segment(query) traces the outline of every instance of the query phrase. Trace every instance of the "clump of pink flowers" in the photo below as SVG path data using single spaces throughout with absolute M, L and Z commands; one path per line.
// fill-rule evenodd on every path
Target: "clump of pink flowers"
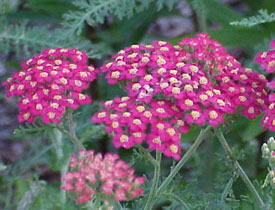
M 201 125 L 208 122 L 211 126 L 216 126 L 223 122 L 223 115 L 227 113 L 230 114 L 234 113 L 238 107 L 242 107 L 242 113 L 252 119 L 256 117 L 260 113 L 261 107 L 265 105 L 267 92 L 266 94 L 265 86 L 266 80 L 264 76 L 252 71 L 251 69 L 243 68 L 239 62 L 226 52 L 222 45 L 215 41 L 209 39 L 209 35 L 205 34 L 199 34 L 194 38 L 187 38 L 178 43 L 180 44 L 175 46 L 163 41 L 155 41 L 150 45 L 133 45 L 122 50 L 113 56 L 114 61 L 109 62 L 102 67 L 101 71 L 106 72 L 106 78 L 110 84 L 115 84 L 122 81 L 126 83 L 126 88 L 129 92 L 128 96 L 142 102 L 150 103 L 153 98 L 157 96 L 161 96 L 171 101 L 173 105 L 177 105 L 184 114 L 184 120 L 190 123 Z
M 96 79 L 96 69 L 92 66 L 88 66 L 87 63 L 88 58 L 86 53 L 75 49 L 67 49 L 60 48 L 56 49 L 47 49 L 25 62 L 21 64 L 22 70 L 13 74 L 14 75 L 2 84 L 6 87 L 8 97 L 13 96 L 20 96 L 19 106 L 20 112 L 18 118 L 20 123 L 26 121 L 30 123 L 34 121 L 39 115 L 44 123 L 59 123 L 66 109 L 67 108 L 76 109 L 81 105 L 90 103 L 91 101 L 88 95 L 81 93 L 83 90 L 88 88 L 90 82 Z
M 275 131 L 275 81 L 274 79 L 269 82 L 268 81 L 267 87 L 269 91 L 268 98 L 268 105 L 265 109 L 265 116 L 262 122 L 264 126 L 264 127 L 268 128 L 272 131 Z M 255 61 L 260 64 L 261 64 L 261 68 L 265 69 L 267 73 L 274 74 L 275 70 L 275 40 L 273 40 L 270 44 L 271 49 L 266 52 L 261 52 L 256 56 Z
M 180 145 L 181 133 L 186 133 L 191 125 L 206 125 L 217 126 L 223 122 L 225 114 L 233 114 L 241 107 L 241 113 L 251 119 L 255 118 L 267 104 L 266 78 L 262 75 L 247 68 L 243 68 L 237 60 L 227 53 L 221 44 L 214 40 L 210 40 L 208 34 L 198 34 L 195 38 L 185 38 L 175 46 L 163 41 L 155 41 L 148 45 L 133 45 L 122 50 L 112 57 L 114 60 L 102 66 L 100 70 L 105 73 L 109 84 L 123 83 L 128 91 L 128 96 L 103 103 L 105 110 L 95 114 L 92 121 L 106 124 L 107 132 L 114 133 L 114 146 L 129 148 L 136 144 L 140 144 L 145 140 L 151 149 L 156 149 L 177 160 L 180 158 L 181 149 Z
M 67 191 L 74 192 L 78 195 L 77 200 L 78 203 L 82 203 L 90 201 L 94 199 L 93 196 L 98 194 L 103 193 L 105 198 L 109 200 L 123 201 L 133 199 L 137 197 L 142 195 L 143 191 L 141 187 L 145 182 L 144 177 L 138 177 L 134 175 L 135 170 L 129 166 L 126 162 L 120 160 L 118 154 L 114 154 L 106 153 L 103 158 L 102 153 L 95 154 L 93 150 L 86 151 L 84 150 L 80 150 L 78 156 L 72 155 L 71 161 L 69 165 L 70 171 L 66 173 L 64 177 L 62 178 L 65 183 L 61 188 Z

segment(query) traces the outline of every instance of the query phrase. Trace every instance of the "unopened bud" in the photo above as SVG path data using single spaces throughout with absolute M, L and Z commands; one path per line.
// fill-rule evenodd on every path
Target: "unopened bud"
M 262 149 L 262 157 L 266 159 L 268 159 L 270 156 L 270 151 L 267 144 L 265 142 L 262 146 L 261 151 Z
M 269 164 L 272 170 L 275 170 L 275 156 L 271 155 L 271 156 L 269 160 Z M 275 154 L 275 152 L 272 152 L 272 154 Z
M 267 143 L 270 150 L 273 151 L 275 150 L 275 142 L 274 137 L 270 137 Z

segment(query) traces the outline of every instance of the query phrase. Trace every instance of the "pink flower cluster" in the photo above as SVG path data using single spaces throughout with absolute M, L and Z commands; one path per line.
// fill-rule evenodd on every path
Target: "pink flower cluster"
M 265 109 L 264 114 L 265 112 L 265 116 L 263 119 L 262 123 L 264 127 L 268 128 L 272 131 L 275 131 L 275 81 L 274 79 L 266 84 L 269 91 L 268 96 L 268 106 L 264 107 Z M 256 56 L 255 61 L 260 64 L 261 64 L 261 68 L 265 69 L 267 73 L 274 74 L 275 72 L 275 40 L 273 40 L 270 45 L 271 49 L 266 52 L 261 52 Z
M 65 183 L 61 188 L 63 190 L 74 192 L 78 194 L 77 201 L 78 203 L 82 203 L 87 202 L 93 200 L 93 195 L 96 195 L 98 193 L 104 193 L 106 196 L 100 196 L 106 198 L 107 200 L 114 199 L 118 201 L 123 201 L 127 200 L 132 199 L 139 196 L 143 193 L 143 189 L 140 187 L 145 183 L 145 179 L 142 177 L 136 177 L 134 174 L 135 170 L 131 168 L 127 163 L 119 159 L 118 155 L 109 153 L 102 157 L 101 153 L 95 154 L 93 150 L 86 151 L 84 150 L 80 150 L 78 156 L 73 155 L 69 166 L 70 168 L 70 172 L 67 172 L 63 178 L 62 178 Z
M 151 150 L 155 149 L 162 152 L 167 156 L 179 160 L 181 152 L 180 139 L 181 138 L 180 133 L 184 133 L 188 131 L 189 127 L 182 119 L 183 118 L 183 114 L 178 107 L 173 105 L 169 100 L 155 100 L 150 103 L 138 102 L 128 97 L 122 97 L 107 101 L 103 103 L 105 109 L 95 114 L 92 119 L 94 123 L 105 123 L 107 132 L 114 133 L 113 143 L 116 148 L 123 147 L 128 149 L 132 147 L 136 144 L 140 144 L 145 140 Z M 186 117 L 188 122 L 188 114 Z
M 126 81 L 126 87 L 129 92 L 128 96 L 138 101 L 150 103 L 154 97 L 159 96 L 170 100 L 172 104 L 178 106 L 183 113 L 185 122 L 201 125 L 208 122 L 211 126 L 216 126 L 223 122 L 223 114 L 227 113 L 232 114 L 237 110 L 237 107 L 243 107 L 242 113 L 252 119 L 259 114 L 262 106 L 267 102 L 265 86 L 266 80 L 264 76 L 243 67 L 231 56 L 224 49 L 217 41 L 210 40 L 208 34 L 199 34 L 194 38 L 187 38 L 181 41 L 178 45 L 174 46 L 164 41 L 156 41 L 149 45 L 133 45 L 122 50 L 117 54 L 113 56 L 114 61 L 109 62 L 102 67 L 100 71 L 107 72 L 106 77 L 110 85 L 122 81 Z
M 74 109 L 78 108 L 81 104 L 87 104 L 91 102 L 91 100 L 88 95 L 80 93 L 85 89 L 88 88 L 90 82 L 96 78 L 96 69 L 92 66 L 88 66 L 87 63 L 88 58 L 86 53 L 75 49 L 66 49 L 61 48 L 57 49 L 47 49 L 21 65 L 23 69 L 19 72 L 14 73 L 13 76 L 3 83 L 7 91 L 7 97 L 14 96 L 21 96 L 19 104 L 20 112 L 18 118 L 20 122 L 26 121 L 30 123 L 34 121 L 36 117 L 41 116 L 44 123 L 59 123 L 67 107 Z
M 212 126 L 217 126 L 224 121 L 224 114 L 234 114 L 238 107 L 242 107 L 242 114 L 251 119 L 256 117 L 267 103 L 266 77 L 247 68 L 243 68 L 239 62 L 226 52 L 222 45 L 216 41 L 210 40 L 208 34 L 199 34 L 194 38 L 186 38 L 175 46 L 163 41 L 155 41 L 150 45 L 133 45 L 122 50 L 112 57 L 114 60 L 102 66 L 100 70 L 105 73 L 109 84 L 115 84 L 119 82 L 126 85 L 128 96 L 103 103 L 105 109 L 94 116 L 92 121 L 106 124 L 107 132 L 114 132 L 114 146 L 129 148 L 145 140 L 151 149 L 156 149 L 177 160 L 181 157 L 180 134 L 186 132 L 192 124 L 203 125 L 208 123 Z

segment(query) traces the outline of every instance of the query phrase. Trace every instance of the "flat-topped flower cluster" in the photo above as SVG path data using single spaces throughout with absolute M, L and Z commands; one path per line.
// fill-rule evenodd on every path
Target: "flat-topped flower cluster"
M 206 124 L 217 126 L 224 121 L 224 114 L 233 114 L 240 106 L 243 115 L 251 119 L 255 118 L 267 104 L 266 78 L 262 75 L 247 68 L 243 68 L 239 62 L 226 52 L 222 45 L 216 41 L 210 40 L 208 34 L 199 34 L 194 38 L 186 38 L 175 46 L 163 41 L 155 41 L 150 45 L 133 45 L 122 50 L 113 56 L 113 61 L 102 66 L 101 71 L 106 73 L 106 78 L 109 84 L 115 84 L 120 82 L 125 85 L 128 92 L 127 100 L 118 99 L 104 103 L 105 109 L 99 113 L 93 118 L 94 122 L 106 123 L 107 132 L 114 132 L 114 146 L 129 148 L 145 139 L 151 149 L 156 149 L 162 152 L 167 156 L 172 156 L 177 160 L 180 156 L 180 133 L 188 131 L 190 125 L 195 124 L 200 126 Z M 148 118 L 144 117 L 144 113 L 148 113 Z
M 106 196 L 101 196 L 107 200 L 112 200 L 123 201 L 135 198 L 141 195 L 143 191 L 141 187 L 145 182 L 144 177 L 138 177 L 134 175 L 135 170 L 129 166 L 126 162 L 120 160 L 118 154 L 114 154 L 106 153 L 103 158 L 102 153 L 95 154 L 93 150 L 86 151 L 84 150 L 80 150 L 78 156 L 73 155 L 70 164 L 69 163 L 70 172 L 67 172 L 63 178 L 62 178 L 65 183 L 61 188 L 64 190 L 74 192 L 78 195 L 77 200 L 78 203 L 82 203 L 90 201 L 94 199 L 93 195 L 102 193 Z
M 267 85 L 269 92 L 268 101 L 268 105 L 267 107 L 263 107 L 264 109 L 265 117 L 264 117 L 262 122 L 264 126 L 264 127 L 268 128 L 272 131 L 275 131 L 275 81 L 273 77 L 272 79 Z M 268 74 L 273 74 L 274 76 L 275 68 L 275 40 L 273 40 L 270 44 L 271 49 L 265 52 L 261 52 L 256 56 L 255 61 L 260 64 L 261 64 L 261 68 L 265 69 Z
M 20 112 L 18 118 L 20 123 L 26 121 L 30 123 L 34 121 L 36 117 L 41 116 L 44 123 L 59 123 L 67 107 L 69 108 L 76 109 L 81 105 L 91 103 L 91 100 L 88 95 L 80 93 L 85 89 L 88 88 L 90 82 L 96 79 L 96 69 L 92 66 L 88 66 L 87 63 L 88 58 L 86 53 L 75 49 L 67 49 L 60 48 L 56 49 L 47 49 L 26 62 L 21 64 L 22 70 L 13 74 L 14 75 L 2 84 L 6 86 L 7 91 L 6 96 L 20 96 L 19 106 Z

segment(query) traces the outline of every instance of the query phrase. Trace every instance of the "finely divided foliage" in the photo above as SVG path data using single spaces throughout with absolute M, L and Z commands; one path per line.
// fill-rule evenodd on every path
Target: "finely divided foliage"
M 157 6 L 159 10 L 165 6 L 167 6 L 170 10 L 177 1 L 177 0 L 168 1 L 168 2 L 161 0 L 154 1 L 146 0 L 79 0 L 75 0 L 73 3 L 79 10 L 70 11 L 63 15 L 64 21 L 62 22 L 66 29 L 60 29 L 50 30 L 49 27 L 30 27 L 26 22 L 15 24 L 11 24 L 5 19 L 0 19 L 0 50 L 7 53 L 13 50 L 16 52 L 17 57 L 23 53 L 28 57 L 47 48 L 54 48 L 58 47 L 63 48 L 72 48 L 77 46 L 78 50 L 83 50 L 87 53 L 89 58 L 99 58 L 100 54 L 100 47 L 91 43 L 90 41 L 84 38 L 73 35 L 75 34 L 79 35 L 82 31 L 85 24 L 87 24 L 93 27 L 100 23 L 104 22 L 105 17 L 112 15 L 120 19 L 132 17 L 134 13 L 144 11 L 153 1 Z
M 50 31 L 48 27 L 29 27 L 27 22 L 12 25 L 3 20 L 2 19 L 0 26 L 0 50 L 6 53 L 12 51 L 16 52 L 17 57 L 22 56 L 23 53 L 28 57 L 41 51 L 47 48 L 58 48 L 56 47 L 71 48 L 77 45 L 80 50 L 84 50 L 88 54 L 89 58 L 98 58 L 99 54 L 95 46 L 88 40 L 73 36 L 68 37 L 64 40 L 64 31 L 60 29 Z
M 272 13 L 268 14 L 267 10 L 259 10 L 258 13 L 258 15 L 245 18 L 239 21 L 235 21 L 230 23 L 232 25 L 238 26 L 251 27 L 264 23 L 273 22 L 275 21 L 275 13 Z
M 132 16 L 136 12 L 140 12 L 149 6 L 152 1 L 157 4 L 158 9 L 161 9 L 165 5 L 171 9 L 177 0 L 168 1 L 160 0 L 155 1 L 147 0 L 87 0 L 75 0 L 73 3 L 79 10 L 67 12 L 64 16 L 64 20 L 63 24 L 71 33 L 75 33 L 80 34 L 82 31 L 85 23 L 91 26 L 95 26 L 99 23 L 103 23 L 105 18 L 106 17 L 112 15 L 120 19 L 124 18 L 128 18 Z

